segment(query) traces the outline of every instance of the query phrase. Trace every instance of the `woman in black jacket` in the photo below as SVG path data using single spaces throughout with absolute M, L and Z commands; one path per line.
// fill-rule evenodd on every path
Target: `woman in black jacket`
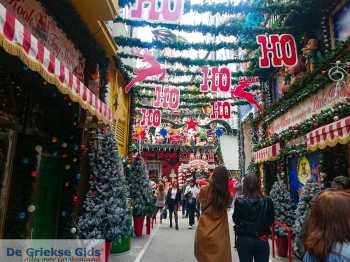
M 178 208 L 181 202 L 181 191 L 178 187 L 177 181 L 173 181 L 168 191 L 166 199 L 166 204 L 169 211 L 170 226 L 172 229 L 172 218 L 174 212 L 175 222 L 175 227 L 177 231 L 178 229 Z
M 274 211 L 273 204 L 271 199 L 263 196 L 260 189 L 260 181 L 259 177 L 253 174 L 243 177 L 243 195 L 237 198 L 235 202 L 235 206 L 233 218 L 235 225 L 236 246 L 240 260 L 240 262 L 252 262 L 254 257 L 254 262 L 269 262 L 269 245 L 268 241 L 270 230 L 274 220 Z

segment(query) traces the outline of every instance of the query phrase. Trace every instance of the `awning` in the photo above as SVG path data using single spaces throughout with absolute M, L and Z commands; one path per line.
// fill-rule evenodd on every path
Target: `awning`
M 254 160 L 256 163 L 260 163 L 268 161 L 272 161 L 275 160 L 280 153 L 281 149 L 280 143 L 278 143 L 273 145 L 262 149 L 256 152 L 254 152 Z
M 311 132 L 306 135 L 306 141 L 308 150 L 312 151 L 316 151 L 318 149 L 324 149 L 328 146 L 333 147 L 339 143 L 342 144 L 347 144 L 350 140 L 350 116 L 347 117 L 327 125 L 321 127 Z
M 82 107 L 100 120 L 108 124 L 112 122 L 112 113 L 108 106 L 104 103 L 94 94 L 71 72 L 67 68 L 61 61 L 57 59 L 53 53 L 44 46 L 43 42 L 39 40 L 32 34 L 28 28 L 23 26 L 15 17 L 15 16 L 0 3 L 0 44 L 4 49 L 7 52 L 18 57 L 32 70 L 37 72 L 48 82 L 56 86 L 62 93 L 67 95 L 74 101 L 79 103 Z

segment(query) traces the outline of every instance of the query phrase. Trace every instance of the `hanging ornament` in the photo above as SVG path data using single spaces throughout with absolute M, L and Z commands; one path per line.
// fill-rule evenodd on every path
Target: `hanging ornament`
M 339 116 L 334 116 L 334 121 L 338 121 L 339 120 Z
M 36 208 L 35 205 L 32 204 L 28 206 L 27 209 L 28 212 L 31 213 L 35 212 Z
M 74 227 L 72 227 L 70 231 L 73 235 L 74 234 L 77 232 L 77 229 Z
M 65 166 L 65 170 L 68 170 L 72 167 L 68 164 L 66 165 Z
M 31 177 L 37 177 L 39 174 L 37 170 L 33 170 L 31 173 Z
M 23 158 L 22 161 L 22 163 L 26 165 L 29 164 L 29 159 L 27 158 Z
M 73 147 L 74 151 L 77 151 L 75 152 L 79 151 L 79 145 L 75 144 Z
M 68 146 L 68 144 L 67 143 L 63 143 L 62 146 L 62 148 L 67 148 Z
M 75 156 L 73 159 L 73 162 L 77 162 L 78 160 Z
M 193 129 L 191 130 L 196 130 L 197 124 L 197 122 L 191 118 L 191 119 L 186 122 L 187 126 L 187 129 L 189 130 Z
M 66 182 L 65 185 L 65 187 L 69 187 L 70 186 L 69 182 Z
M 222 136 L 223 134 L 222 130 L 220 128 L 216 128 L 215 133 L 216 137 L 218 137 L 218 138 Z
M 163 138 L 166 138 L 168 134 L 168 130 L 166 128 L 162 128 L 162 130 L 161 128 L 159 132 L 160 134 Z
M 43 147 L 41 145 L 37 145 L 35 148 L 35 151 L 40 154 L 41 152 L 42 154 Z
M 62 217 L 66 217 L 67 213 L 66 211 L 62 211 L 61 213 Z
M 23 220 L 26 218 L 26 213 L 22 211 L 23 212 L 18 213 L 17 217 L 18 215 L 18 219 Z
M 80 198 L 76 195 L 74 195 L 73 198 L 73 203 L 76 203 L 74 204 L 78 203 L 79 199 Z
M 80 177 L 80 173 L 77 173 L 76 176 L 76 180 L 78 180 L 79 182 L 81 175 Z
M 81 152 L 85 152 L 86 150 L 86 145 L 85 144 L 81 144 L 80 146 L 80 150 Z
M 52 137 L 52 141 L 51 139 L 52 143 L 57 143 L 58 141 L 57 137 Z
M 144 139 L 145 135 L 145 131 L 144 127 L 140 126 L 138 126 L 135 131 L 136 131 L 136 135 L 138 140 L 140 141 L 140 140 Z

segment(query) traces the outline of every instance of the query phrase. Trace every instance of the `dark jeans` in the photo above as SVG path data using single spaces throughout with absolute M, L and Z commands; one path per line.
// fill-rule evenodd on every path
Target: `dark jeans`
M 193 199 L 188 200 L 187 205 L 188 205 L 189 219 L 189 225 L 192 226 L 195 224 L 195 220 L 196 206 L 196 199 L 193 198 Z
M 269 262 L 269 253 L 270 253 L 268 241 L 258 240 L 260 239 L 250 237 L 246 237 L 242 236 L 243 237 L 238 237 L 236 245 L 240 261 L 241 262 L 253 262 L 253 257 L 255 262 Z
M 178 227 L 178 218 L 177 207 L 174 205 L 170 205 L 168 208 L 169 212 L 170 226 L 171 227 L 172 227 L 173 215 L 174 214 L 175 221 L 175 225 L 177 229 Z
M 187 206 L 187 200 L 185 199 L 183 200 L 182 201 L 182 214 L 183 216 L 188 215 Z

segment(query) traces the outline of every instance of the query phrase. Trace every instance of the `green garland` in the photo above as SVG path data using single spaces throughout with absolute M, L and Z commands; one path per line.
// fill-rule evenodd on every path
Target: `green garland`
M 254 151 L 257 151 L 261 149 L 274 144 L 280 141 L 287 141 L 301 136 L 306 134 L 319 127 L 333 122 L 335 116 L 342 118 L 350 115 L 350 100 L 348 97 L 348 102 L 342 103 L 337 103 L 334 107 L 325 109 L 321 111 L 321 113 L 310 118 L 295 126 L 289 128 L 283 131 L 279 134 L 275 134 L 268 140 L 264 141 L 260 144 L 256 144 L 254 147 Z
M 191 152 L 195 152 L 199 150 L 203 150 L 206 152 L 210 152 L 215 151 L 216 147 L 215 145 L 195 146 L 178 145 L 174 144 L 147 144 L 141 143 L 142 150 L 149 151 L 154 151 L 161 152 L 159 151 L 170 152 L 175 151 L 182 152 L 186 152 L 190 153 Z M 138 147 L 138 144 L 134 146 Z
M 218 35 L 229 36 L 241 34 L 245 32 L 251 34 L 279 33 L 288 31 L 291 29 L 288 27 L 271 28 L 261 27 L 250 27 L 244 26 L 244 24 L 241 20 L 237 20 L 231 21 L 229 25 L 224 24 L 216 26 L 217 25 L 198 24 L 200 25 L 180 24 L 173 23 L 155 22 L 150 22 L 143 20 L 135 20 L 118 17 L 114 19 L 114 23 L 120 23 L 134 27 L 143 27 L 148 26 L 154 28 L 165 28 L 171 30 L 176 30 L 190 33 L 194 32 L 198 32 L 204 34 L 210 34 L 214 36 L 220 36 Z M 240 47 L 244 47 L 242 43 Z
M 170 81 L 152 80 L 146 80 L 142 82 L 146 84 L 153 84 L 153 89 L 154 87 L 154 85 L 158 85 L 175 86 L 195 86 L 199 87 L 201 84 L 201 80 L 196 81 Z M 145 86 L 144 84 L 140 84 L 139 87 L 141 87 Z
M 206 107 L 210 106 L 211 105 L 207 103 L 189 104 L 185 103 L 187 104 L 182 104 L 178 107 L 181 109 L 181 108 L 190 109 Z M 135 107 L 140 108 L 155 109 L 159 109 L 159 108 L 152 106 L 142 104 L 144 103 L 135 102 Z M 235 106 L 246 105 L 250 104 L 248 102 L 243 100 L 241 100 L 231 103 L 231 106 Z
M 203 75 L 201 71 L 182 70 L 180 69 L 173 69 L 169 68 L 167 69 L 166 70 L 168 75 L 173 76 L 192 76 L 194 77 Z M 259 72 L 258 70 L 253 70 L 244 72 L 243 71 L 233 72 L 231 74 L 231 79 L 238 78 L 236 77 L 252 76 L 256 76 L 260 73 Z M 124 65 L 124 67 L 131 75 L 134 70 L 134 68 L 128 65 Z
M 143 95 L 139 93 L 142 91 L 142 90 L 154 92 L 155 88 L 155 85 L 144 85 L 140 86 L 140 85 L 134 88 L 137 93 L 138 94 Z M 181 89 L 181 94 L 197 95 L 204 94 L 199 89 L 189 90 L 191 89 Z M 163 85 L 171 86 L 173 85 L 170 85 L 165 84 Z
M 332 81 L 327 76 L 323 76 L 319 74 L 320 70 L 324 68 L 328 68 L 331 62 L 335 60 L 341 54 L 346 51 L 350 44 L 350 37 L 348 40 L 341 44 L 334 50 L 323 58 L 320 62 L 316 70 L 312 73 L 307 73 L 301 81 L 297 82 L 289 88 L 288 92 L 279 100 L 270 107 L 265 110 L 263 114 L 261 114 L 256 120 L 263 120 L 267 122 L 267 124 L 271 123 L 273 119 L 277 118 L 285 112 L 291 107 L 301 101 L 306 97 L 315 92 L 326 85 Z M 350 56 L 348 53 L 344 58 L 347 60 Z
M 181 96 L 181 104 L 190 103 L 190 104 L 197 103 L 209 103 L 212 101 L 223 101 L 232 100 L 232 98 L 231 97 L 227 98 L 214 98 L 204 97 L 186 96 Z M 149 95 L 137 93 L 135 95 L 136 99 L 141 102 L 141 100 L 145 98 L 150 99 L 154 99 L 155 97 L 155 95 Z
M 223 3 L 215 4 L 210 3 L 192 4 L 190 0 L 185 0 L 184 7 L 184 14 L 191 12 L 200 13 L 205 13 L 209 12 L 213 15 L 218 14 L 222 15 L 223 14 L 242 13 L 257 12 L 272 14 L 287 14 L 293 10 L 298 11 L 302 10 L 303 6 L 299 3 L 301 2 L 286 4 L 281 3 L 269 4 L 270 3 L 262 4 L 261 2 L 255 3 L 248 3 L 244 2 L 237 5 Z M 130 6 L 134 4 L 136 0 L 119 0 L 118 3 L 120 7 Z
M 157 61 L 160 62 L 170 64 L 174 64 L 178 63 L 183 65 L 186 66 L 217 66 L 230 64 L 237 63 L 243 63 L 248 62 L 252 60 L 251 58 L 239 59 L 230 59 L 220 60 L 194 59 L 182 57 L 157 56 Z M 117 54 L 119 57 L 127 59 L 143 59 L 138 56 L 129 54 L 127 53 L 121 52 Z
M 217 51 L 221 49 L 227 49 L 236 50 L 242 47 L 242 46 L 248 49 L 253 49 L 257 48 L 257 44 L 255 42 L 240 44 L 233 43 L 223 42 L 217 44 L 213 43 L 199 43 L 177 42 L 172 42 L 166 43 L 158 40 L 154 40 L 151 42 L 141 40 L 137 38 L 119 36 L 115 36 L 114 40 L 118 46 L 123 47 L 136 48 L 134 47 L 140 48 L 144 48 L 151 49 L 153 48 L 161 50 L 166 48 L 170 48 L 175 49 L 180 51 L 184 50 L 193 49 L 197 50 L 201 49 L 209 51 Z

